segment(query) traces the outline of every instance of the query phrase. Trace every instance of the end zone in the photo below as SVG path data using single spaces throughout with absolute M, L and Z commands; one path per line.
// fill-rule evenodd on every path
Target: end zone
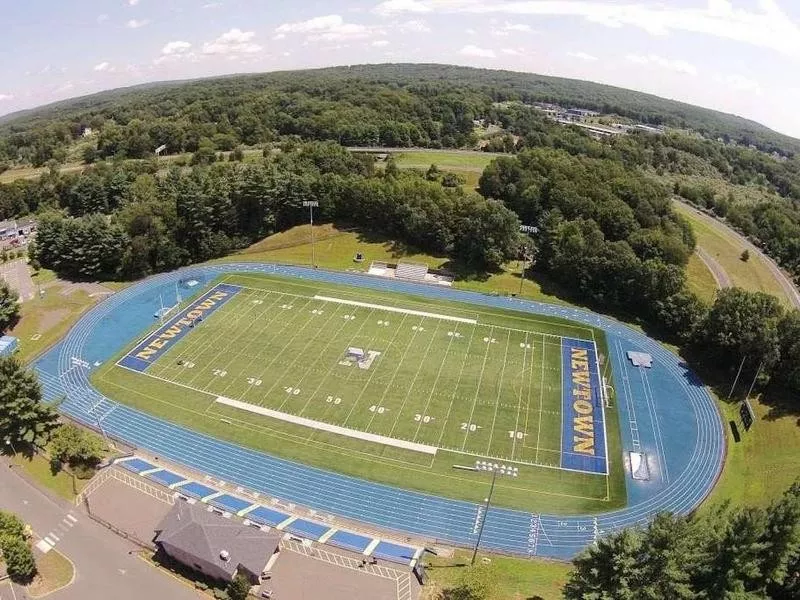
M 561 467 L 568 469 L 598 474 L 608 474 L 604 413 L 602 392 L 595 344 L 591 341 L 562 338 L 562 416 Z
M 172 345 L 186 335 L 197 319 L 207 318 L 239 292 L 242 288 L 238 286 L 227 284 L 218 284 L 194 301 L 190 305 L 152 333 L 147 336 L 133 349 L 119 360 L 116 364 L 135 371 L 144 372 Z

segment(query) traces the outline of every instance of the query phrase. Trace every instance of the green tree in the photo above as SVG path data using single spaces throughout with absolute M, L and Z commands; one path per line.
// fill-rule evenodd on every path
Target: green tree
M 40 385 L 33 371 L 26 369 L 15 357 L 0 357 L 0 379 L 3 383 L 0 387 L 0 440 L 7 440 L 14 444 L 26 444 L 40 447 L 44 447 L 55 429 L 59 426 L 57 414 L 51 406 L 43 404 Z
M 25 533 L 25 526 L 22 520 L 14 514 L 9 512 L 0 510 L 0 536 L 23 537 Z
M 764 539 L 766 546 L 761 570 L 765 586 L 773 598 L 784 598 L 797 597 L 797 592 L 800 592 L 800 482 L 796 482 L 780 499 L 772 503 L 767 510 L 767 521 Z
M 251 587 L 250 581 L 244 576 L 240 574 L 237 574 L 230 583 L 226 590 L 230 600 L 246 600 Z
M 643 544 L 641 531 L 626 529 L 601 539 L 594 545 L 585 550 L 573 560 L 574 569 L 564 588 L 564 596 L 566 600 L 636 600 L 638 588 L 642 580 L 644 566 L 640 561 Z
M 31 581 L 37 572 L 35 560 L 32 550 L 28 542 L 23 537 L 15 536 L 0 536 L 0 546 L 9 576 L 14 582 L 25 583 Z
M 51 455 L 62 462 L 67 463 L 71 466 L 82 465 L 89 467 L 95 467 L 103 457 L 106 447 L 102 439 L 95 435 L 71 423 L 60 426 L 52 435 L 48 448 Z
M 745 249 L 741 254 L 739 259 L 745 262 L 749 261 L 750 255 L 749 250 Z
M 5 281 L 0 281 L 0 334 L 11 328 L 18 321 L 20 308 L 16 291 L 12 290 Z

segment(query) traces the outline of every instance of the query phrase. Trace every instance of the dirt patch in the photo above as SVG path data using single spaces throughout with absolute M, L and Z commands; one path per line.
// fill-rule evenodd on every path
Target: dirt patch
M 254 244 L 241 252 L 244 254 L 249 254 L 303 245 L 310 243 L 310 225 L 300 225 L 283 232 L 278 233 L 268 237 Z M 314 236 L 315 242 L 337 237 L 346 234 L 347 232 L 336 228 L 333 224 L 314 225 Z
M 43 312 L 40 317 L 37 328 L 38 332 L 41 333 L 45 332 L 57 325 L 65 319 L 71 314 L 71 310 L 64 308 L 56 309 Z

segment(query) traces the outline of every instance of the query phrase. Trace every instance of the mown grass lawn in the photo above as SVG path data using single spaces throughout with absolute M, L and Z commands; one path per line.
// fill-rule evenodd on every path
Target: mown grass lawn
M 72 475 L 64 471 L 52 472 L 49 460 L 39 454 L 35 454 L 31 457 L 27 457 L 21 454 L 15 454 L 12 459 L 13 464 L 24 471 L 26 475 L 37 483 L 65 499 L 71 501 L 87 482 L 76 478 L 73 483 Z
M 38 575 L 26 588 L 27 593 L 34 598 L 40 598 L 66 586 L 71 582 L 74 576 L 74 565 L 63 555 L 54 549 L 45 554 L 35 552 Z

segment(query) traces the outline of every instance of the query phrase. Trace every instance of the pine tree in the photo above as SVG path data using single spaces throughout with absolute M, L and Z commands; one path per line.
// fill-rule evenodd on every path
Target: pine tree
M 642 533 L 634 529 L 626 529 L 600 540 L 593 546 L 581 553 L 573 562 L 575 567 L 564 589 L 565 600 L 638 600 L 638 584 L 643 580 L 640 559 L 643 544 Z
M 691 585 L 691 566 L 696 563 L 698 553 L 698 540 L 692 524 L 687 518 L 674 516 L 666 512 L 656 516 L 645 531 L 639 560 L 641 567 L 636 598 L 643 600 L 688 600 L 698 597 Z
M 4 332 L 15 324 L 19 317 L 19 309 L 18 294 L 7 285 L 4 281 L 0 281 L 0 333 Z
M 14 445 L 24 444 L 42 447 L 49 441 L 51 433 L 59 426 L 56 414 L 52 407 L 42 404 L 41 387 L 34 373 L 26 369 L 13 357 L 0 357 L 0 440 L 7 441 Z
M 764 555 L 763 574 L 765 585 L 773 598 L 800 598 L 800 481 L 787 490 L 781 499 L 771 505 L 767 511 L 767 523 L 765 537 L 766 549 Z

